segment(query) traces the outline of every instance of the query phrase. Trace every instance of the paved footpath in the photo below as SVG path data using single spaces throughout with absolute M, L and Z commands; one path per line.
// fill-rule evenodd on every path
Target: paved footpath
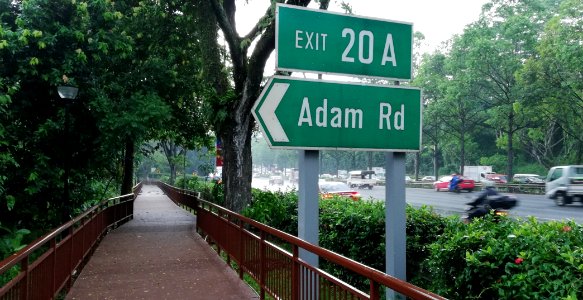
M 80 274 L 66 298 L 70 300 L 115 299 L 241 299 L 259 299 L 258 295 L 240 279 L 195 231 L 195 217 L 178 207 L 156 186 L 143 186 L 142 191 L 135 201 L 134 219 L 112 231 L 103 239 L 90 260 Z

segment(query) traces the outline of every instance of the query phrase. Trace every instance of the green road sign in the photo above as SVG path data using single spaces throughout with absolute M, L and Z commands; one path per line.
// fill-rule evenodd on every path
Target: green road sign
M 254 105 L 252 112 L 271 148 L 292 149 L 334 149 L 384 151 L 419 151 L 421 143 L 421 116 L 422 112 L 421 91 L 415 88 L 347 83 L 274 76 L 268 82 Z
M 276 10 L 276 68 L 280 70 L 293 71 L 310 71 L 320 73 L 342 74 L 403 80 L 411 80 L 413 33 L 412 24 L 378 19 L 365 18 L 357 16 L 304 8 L 302 7 L 278 4 Z

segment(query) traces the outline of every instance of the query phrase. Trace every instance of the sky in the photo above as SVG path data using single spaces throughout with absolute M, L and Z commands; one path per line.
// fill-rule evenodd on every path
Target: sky
M 421 51 L 426 52 L 432 52 L 443 42 L 449 39 L 454 35 L 463 33 L 464 27 L 478 19 L 480 14 L 482 5 L 488 2 L 487 0 L 402 0 L 398 1 L 382 0 L 346 0 L 352 5 L 354 15 L 409 23 L 413 23 L 413 32 L 418 31 L 424 34 L 426 46 Z M 236 21 L 239 34 L 243 36 L 253 27 L 269 6 L 269 0 L 252 0 L 247 1 L 238 0 L 237 5 Z M 328 10 L 341 12 L 337 0 L 332 0 Z M 273 54 L 266 67 L 266 76 L 269 70 L 274 68 Z M 317 8 L 317 4 L 313 3 L 308 7 Z

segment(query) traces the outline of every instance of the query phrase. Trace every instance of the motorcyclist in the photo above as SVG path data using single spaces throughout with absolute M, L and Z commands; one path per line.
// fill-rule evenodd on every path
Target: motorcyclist
M 453 173 L 452 175 L 452 179 L 451 179 L 448 187 L 449 191 L 458 191 L 459 187 L 458 186 L 459 184 L 462 180 L 461 175 L 460 177 L 457 173 Z
M 472 201 L 466 204 L 473 207 L 468 213 L 468 219 L 472 219 L 478 217 L 486 216 L 489 212 L 490 207 L 489 202 L 491 201 L 487 198 L 490 197 L 499 195 L 499 194 L 494 186 L 490 183 L 486 183 L 484 190 L 475 197 Z

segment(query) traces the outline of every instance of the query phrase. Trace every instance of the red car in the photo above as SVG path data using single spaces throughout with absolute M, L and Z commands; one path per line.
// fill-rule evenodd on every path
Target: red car
M 360 193 L 351 189 L 348 185 L 342 182 L 336 182 L 320 181 L 319 183 L 320 195 L 322 199 L 329 199 L 335 196 L 340 196 L 352 199 L 352 200 L 357 201 L 361 199 Z
M 485 180 L 489 181 L 493 181 L 495 183 L 500 183 L 504 184 L 507 183 L 507 176 L 503 174 L 494 174 L 490 173 L 492 174 L 485 174 Z
M 435 191 L 445 190 L 449 190 L 449 184 L 453 176 L 449 175 L 448 176 L 444 176 L 442 177 L 437 181 L 433 183 L 433 188 L 434 186 Z M 475 181 L 471 179 L 466 178 L 462 176 L 462 181 L 458 183 L 460 190 L 464 190 L 470 192 L 472 192 L 475 187 Z

